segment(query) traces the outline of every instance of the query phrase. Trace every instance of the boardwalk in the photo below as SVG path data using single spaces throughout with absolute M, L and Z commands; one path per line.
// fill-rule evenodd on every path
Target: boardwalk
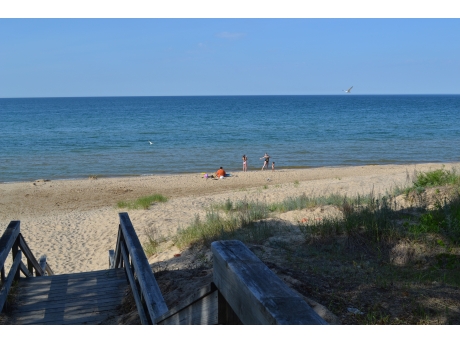
M 99 324 L 108 320 L 118 313 L 117 309 L 121 304 L 128 283 L 123 269 L 109 269 L 109 270 L 29 278 L 20 280 L 18 288 L 17 307 L 12 315 L 12 323 L 17 324 Z

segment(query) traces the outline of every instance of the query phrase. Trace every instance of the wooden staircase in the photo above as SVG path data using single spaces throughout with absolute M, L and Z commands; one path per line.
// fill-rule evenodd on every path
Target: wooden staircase
M 120 221 L 116 249 L 109 251 L 109 269 L 100 271 L 54 275 L 44 256 L 37 261 L 21 234 L 19 221 L 12 221 L 5 232 L 0 238 L 0 312 L 8 298 L 8 293 L 14 288 L 14 310 L 10 316 L 9 324 L 111 324 L 114 317 L 121 313 L 118 309 L 121 305 L 126 291 L 131 289 L 141 324 L 173 325 L 224 324 L 246 324 L 250 325 L 263 324 L 275 325 L 302 324 L 322 325 L 327 324 L 297 293 L 292 290 L 281 280 L 241 242 L 236 240 L 216 241 L 211 244 L 213 255 L 213 283 L 197 291 L 182 303 L 172 309 L 168 309 L 144 252 L 127 213 L 119 213 Z M 13 261 L 6 275 L 5 260 L 11 251 Z
M 20 221 L 12 221 L 0 239 L 0 312 L 7 301 L 9 292 L 14 288 L 14 306 L 6 321 L 11 324 L 111 324 L 111 319 L 120 314 L 119 308 L 130 285 L 142 324 L 153 324 L 155 316 L 165 313 L 167 308 L 146 257 L 127 213 L 121 213 L 116 250 L 109 250 L 109 270 L 54 275 L 44 256 L 37 260 L 28 246 L 20 231 Z M 12 253 L 12 263 L 6 275 L 6 259 Z
M 86 324 L 96 324 L 107 323 L 110 319 L 119 314 L 118 308 L 121 304 L 128 284 L 125 273 L 123 269 L 110 269 L 106 270 L 58 275 L 21 279 L 17 289 L 17 302 L 11 316 L 11 323 L 16 324 L 51 324 L 55 325 Z

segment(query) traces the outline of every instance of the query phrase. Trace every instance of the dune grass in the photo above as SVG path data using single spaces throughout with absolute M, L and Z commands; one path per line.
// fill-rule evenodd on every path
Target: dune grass
M 319 206 L 330 205 L 334 205 L 340 207 L 345 203 L 354 203 L 359 204 L 369 202 L 373 195 L 363 196 L 359 195 L 355 197 L 351 198 L 343 195 L 337 194 L 331 194 L 327 196 L 307 196 L 305 193 L 300 196 L 296 197 L 289 197 L 280 202 L 276 202 L 268 205 L 267 206 L 270 212 L 277 212 L 281 213 L 294 210 L 298 210 L 308 208 L 313 208 Z
M 424 192 L 426 188 L 430 188 L 434 187 L 450 185 L 451 186 L 460 186 L 460 176 L 457 170 L 453 167 L 450 171 L 443 168 L 432 171 L 424 172 L 414 172 L 414 175 L 412 179 L 412 183 L 409 187 L 403 188 L 397 188 L 399 194 L 405 194 L 407 195 L 411 192 L 416 192 L 420 193 Z
M 268 217 L 268 208 L 263 203 L 242 201 L 234 204 L 228 199 L 224 204 L 212 208 L 206 212 L 205 220 L 196 215 L 192 224 L 184 228 L 179 228 L 175 243 L 181 248 L 198 243 L 206 245 L 215 240 L 237 239 L 253 242 L 261 242 L 270 236 L 270 229 L 262 224 L 256 222 Z M 218 210 L 224 210 L 223 214 Z
M 287 198 L 281 202 L 271 203 L 240 201 L 234 202 L 229 199 L 207 211 L 203 219 L 197 216 L 189 226 L 179 229 L 175 242 L 179 248 L 197 245 L 209 246 L 211 242 L 217 240 L 238 239 L 247 244 L 255 243 L 274 250 L 277 256 L 275 263 L 295 278 L 303 281 L 309 296 L 321 301 L 334 313 L 342 317 L 346 324 L 460 324 L 460 314 L 458 310 L 458 289 L 460 285 L 460 193 L 456 188 L 460 184 L 455 171 L 436 170 L 431 172 L 415 174 L 411 186 L 400 190 L 401 194 L 428 189 L 451 185 L 454 192 L 441 197 L 429 206 L 416 203 L 413 207 L 401 209 L 395 200 L 396 194 L 375 197 L 373 193 L 352 198 L 337 194 L 319 197 L 300 196 Z M 281 222 L 276 220 L 276 214 L 293 210 L 313 208 L 325 205 L 333 205 L 342 211 L 343 218 L 324 218 L 316 221 L 296 224 L 305 241 L 294 244 L 280 239 L 285 230 Z M 346 310 L 351 305 L 360 309 L 363 314 L 351 315 Z M 398 264 L 401 253 L 405 260 Z M 276 233 L 280 236 L 266 241 Z M 280 256 L 284 257 L 283 263 L 279 262 Z M 271 258 L 265 256 L 268 265 Z
M 273 214 L 325 205 L 334 205 L 341 207 L 349 203 L 360 204 L 369 200 L 371 196 L 351 198 L 337 194 L 323 197 L 309 197 L 304 194 L 298 197 L 290 197 L 281 202 L 267 204 L 262 202 L 242 201 L 232 202 L 229 198 L 223 204 L 217 204 L 207 211 L 204 220 L 197 216 L 191 225 L 179 229 L 176 241 L 179 247 L 184 247 L 198 243 L 207 244 L 215 240 L 222 240 L 241 237 L 245 237 L 252 242 L 258 242 L 269 237 L 273 231 L 266 223 L 260 223 L 260 221 L 272 216 Z
M 135 200 L 129 201 L 119 201 L 117 204 L 118 208 L 137 209 L 148 209 L 153 203 L 160 202 L 166 202 L 167 198 L 164 196 L 160 194 L 156 194 L 152 195 L 139 198 Z
M 145 233 L 147 237 L 147 241 L 143 243 L 143 248 L 145 253 L 149 257 L 155 254 L 158 250 L 162 242 L 166 241 L 166 240 L 163 236 L 159 235 L 158 230 L 154 227 L 149 227 L 145 232 Z
M 184 228 L 179 229 L 176 242 L 179 247 L 200 244 L 206 245 L 215 240 L 222 240 L 236 238 L 244 239 L 250 242 L 261 242 L 271 236 L 274 231 L 269 221 L 262 221 L 278 213 L 327 205 L 334 205 L 343 212 L 343 219 L 332 219 L 324 218 L 320 221 L 297 224 L 306 241 L 311 243 L 334 240 L 340 237 L 347 237 L 348 243 L 384 259 L 390 246 L 401 240 L 416 242 L 437 246 L 444 245 L 450 251 L 460 249 L 460 195 L 453 196 L 450 200 L 437 203 L 435 208 L 429 210 L 425 207 L 418 207 L 416 212 L 409 213 L 398 208 L 393 196 L 376 197 L 372 192 L 366 196 L 349 197 L 337 194 L 319 197 L 310 197 L 304 194 L 298 197 L 290 197 L 280 202 L 269 204 L 244 201 L 233 202 L 229 199 L 207 211 L 205 218 L 196 217 L 192 224 Z M 436 170 L 431 172 L 419 173 L 410 188 L 422 186 L 439 186 L 458 183 L 459 179 L 455 171 Z M 460 286 L 460 275 L 457 281 Z M 452 257 L 454 264 L 457 260 Z
M 345 235 L 352 237 L 366 238 L 366 243 L 376 249 L 383 243 L 403 238 L 416 239 L 422 233 L 442 233 L 457 246 L 460 242 L 460 197 L 454 198 L 442 205 L 438 204 L 435 210 L 425 210 L 421 213 L 412 216 L 408 219 L 406 214 L 398 209 L 396 203 L 391 195 L 376 197 L 372 191 L 369 195 L 350 198 L 339 194 L 332 194 L 328 196 L 310 197 L 304 194 L 297 197 L 290 197 L 280 202 L 268 204 L 257 202 L 240 201 L 232 202 L 229 198 L 222 204 L 215 206 L 206 213 L 205 219 L 196 218 L 190 226 L 179 230 L 177 241 L 183 247 L 197 242 L 208 243 L 213 240 L 220 240 L 224 238 L 235 237 L 238 230 L 254 228 L 256 223 L 277 213 L 328 205 L 333 205 L 339 208 L 344 214 L 343 219 L 324 219 L 320 222 L 299 225 L 306 238 Z M 405 189 L 410 191 L 422 187 L 431 187 L 447 185 L 460 185 L 460 177 L 455 170 L 449 171 L 441 169 L 433 171 L 417 173 L 412 185 Z

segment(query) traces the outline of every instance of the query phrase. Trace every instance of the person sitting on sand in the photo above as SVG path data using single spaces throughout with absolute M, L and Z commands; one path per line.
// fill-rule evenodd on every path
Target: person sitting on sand
M 216 176 L 217 178 L 221 178 L 225 177 L 226 174 L 225 169 L 224 171 L 222 167 L 220 167 L 218 171 L 217 169 Z

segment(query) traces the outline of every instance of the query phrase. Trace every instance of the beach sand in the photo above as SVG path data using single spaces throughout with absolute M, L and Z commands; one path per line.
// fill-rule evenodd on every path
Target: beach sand
M 395 188 L 409 185 L 414 172 L 429 171 L 444 167 L 449 170 L 453 167 L 459 168 L 460 163 L 448 164 L 431 163 L 412 165 L 381 165 L 346 167 L 332 167 L 267 171 L 228 171 L 232 176 L 221 180 L 204 179 L 202 174 L 159 175 L 134 177 L 69 180 L 39 180 L 32 182 L 0 183 L 0 226 L 3 232 L 11 220 L 21 220 L 21 233 L 37 258 L 45 253 L 49 264 L 56 274 L 99 270 L 108 268 L 108 251 L 115 248 L 118 226 L 118 212 L 128 212 L 141 243 L 146 240 L 146 232 L 154 229 L 159 236 L 169 237 L 192 222 L 196 215 L 204 216 L 207 208 L 214 204 L 221 204 L 227 200 L 257 200 L 269 203 L 300 195 L 318 196 L 336 193 L 349 196 L 366 195 L 373 191 L 377 197 Z M 153 204 L 148 210 L 130 210 L 117 208 L 117 202 L 131 200 L 158 193 L 168 197 L 168 202 Z M 179 252 L 178 248 L 173 247 L 157 259 L 167 259 Z

